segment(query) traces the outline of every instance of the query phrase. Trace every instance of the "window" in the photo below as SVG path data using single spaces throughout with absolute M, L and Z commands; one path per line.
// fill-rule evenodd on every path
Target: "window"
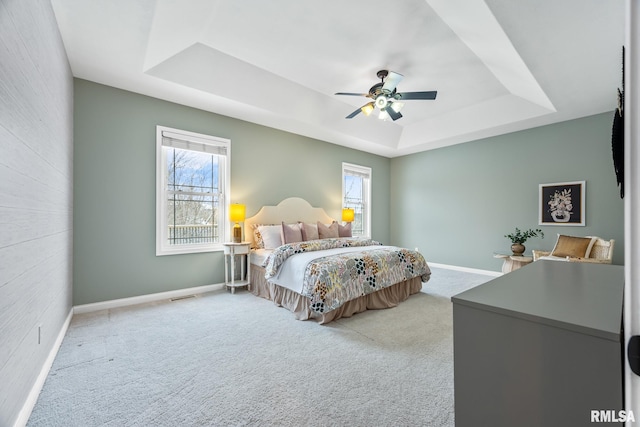
M 371 236 L 371 183 L 371 168 L 347 163 L 342 163 L 343 187 L 343 208 L 350 208 L 354 209 L 355 217 L 352 226 L 352 232 L 354 236 Z
M 226 219 L 228 206 L 230 159 L 230 140 L 165 127 L 157 126 L 156 147 L 156 255 L 164 255 L 212 251 L 221 248 L 221 243 L 228 240 L 229 232 L 229 223 Z

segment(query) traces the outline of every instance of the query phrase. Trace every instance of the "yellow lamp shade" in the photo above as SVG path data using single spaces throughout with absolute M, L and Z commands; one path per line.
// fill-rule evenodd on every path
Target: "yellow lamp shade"
M 369 102 L 371 103 L 365 104 L 362 108 L 361 106 L 361 111 L 367 116 L 369 116 L 373 111 L 375 107 L 373 102 Z
M 231 206 L 230 204 L 229 217 L 230 221 L 235 222 L 240 222 L 244 221 L 245 217 L 245 205 L 243 204 L 232 204 Z
M 342 209 L 342 221 L 347 222 L 353 222 L 354 220 L 354 216 L 355 214 L 354 209 L 350 208 L 346 208 Z
M 231 204 L 229 210 L 229 217 L 230 221 L 235 222 L 233 229 L 233 243 L 240 243 L 242 240 L 242 230 L 238 223 L 244 221 L 245 217 L 245 204 Z

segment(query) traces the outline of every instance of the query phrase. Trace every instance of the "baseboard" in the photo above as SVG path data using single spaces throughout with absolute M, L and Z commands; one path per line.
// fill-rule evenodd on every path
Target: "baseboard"
M 25 402 L 14 424 L 14 427 L 24 427 L 28 422 L 30 416 L 36 404 L 41 391 L 47 378 L 56 356 L 66 334 L 72 318 L 74 310 L 72 308 L 69 313 L 44 364 L 43 365 L 39 374 L 29 393 Z
M 471 268 L 458 266 L 428 262 L 428 265 L 433 267 L 447 269 L 460 271 L 497 277 L 503 275 L 503 273 L 494 271 L 478 269 Z
M 221 283 L 170 291 L 131 297 L 74 306 L 73 313 L 78 314 L 92 312 L 106 309 L 110 309 L 145 303 L 159 301 L 191 295 L 204 293 L 222 289 L 225 285 Z

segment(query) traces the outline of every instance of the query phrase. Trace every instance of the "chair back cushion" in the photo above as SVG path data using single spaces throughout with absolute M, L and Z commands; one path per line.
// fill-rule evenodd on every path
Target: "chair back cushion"
M 577 237 L 558 234 L 558 238 L 555 246 L 550 256 L 562 257 L 581 258 L 588 258 L 592 248 L 597 238 L 593 237 Z

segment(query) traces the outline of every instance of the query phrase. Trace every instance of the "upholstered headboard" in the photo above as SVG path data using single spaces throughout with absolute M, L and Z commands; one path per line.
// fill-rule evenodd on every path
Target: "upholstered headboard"
M 310 223 L 322 222 L 328 224 L 334 221 L 322 208 L 313 207 L 310 203 L 301 198 L 296 197 L 293 197 L 282 200 L 277 206 L 263 206 L 256 215 L 245 219 L 244 225 L 245 239 L 253 245 L 253 224 L 280 224 L 284 221 L 286 223 L 293 223 L 300 221 Z

